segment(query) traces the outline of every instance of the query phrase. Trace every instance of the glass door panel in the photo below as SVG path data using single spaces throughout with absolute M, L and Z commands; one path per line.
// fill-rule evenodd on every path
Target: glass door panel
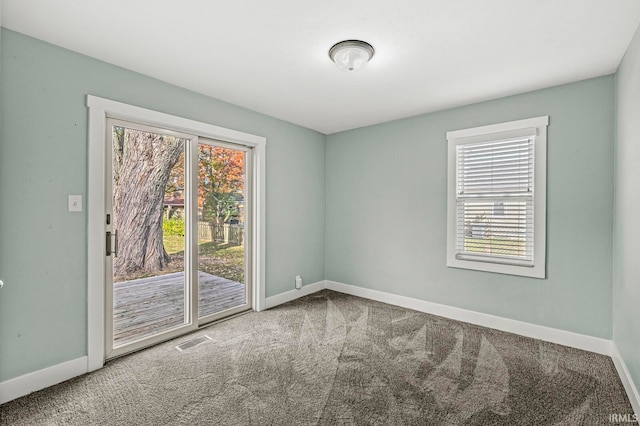
M 221 311 L 228 314 L 229 310 L 242 310 L 250 308 L 250 295 L 247 268 L 247 243 L 248 208 L 247 151 L 240 149 L 234 149 L 213 141 L 205 141 L 198 144 L 198 169 L 197 173 L 198 191 L 198 300 L 199 318 L 205 317 L 215 319 Z
M 189 291 L 185 270 L 185 207 L 185 148 L 189 140 L 165 133 L 161 130 L 122 122 L 112 122 L 111 165 L 111 197 L 107 201 L 107 259 L 107 274 L 111 274 L 112 304 L 112 350 L 142 341 L 190 323 L 189 304 Z

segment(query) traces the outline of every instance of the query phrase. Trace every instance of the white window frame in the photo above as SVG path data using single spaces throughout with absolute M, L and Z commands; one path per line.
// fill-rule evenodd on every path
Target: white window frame
M 547 128 L 549 121 L 549 116 L 542 116 L 533 118 L 477 127 L 447 132 L 448 150 L 447 222 L 447 266 L 451 267 L 514 275 L 545 279 L 546 275 L 546 222 Z M 460 259 L 456 257 L 456 170 L 457 164 L 456 147 L 462 144 L 484 142 L 535 135 L 534 142 L 534 239 L 533 265 L 526 266 L 496 263 L 489 261 Z

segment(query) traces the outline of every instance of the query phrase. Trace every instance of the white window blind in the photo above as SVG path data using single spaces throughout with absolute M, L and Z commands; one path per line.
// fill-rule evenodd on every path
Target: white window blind
M 457 259 L 525 266 L 533 266 L 534 258 L 534 158 L 535 136 L 459 144 L 456 147 L 456 225 L 455 255 Z

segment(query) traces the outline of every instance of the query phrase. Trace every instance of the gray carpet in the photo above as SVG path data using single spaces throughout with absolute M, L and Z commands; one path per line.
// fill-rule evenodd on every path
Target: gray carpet
M 0 424 L 9 425 L 366 425 L 608 425 L 611 413 L 633 413 L 611 358 L 325 290 L 262 313 L 253 313 L 208 327 L 195 333 L 113 361 L 100 370 L 0 406 Z M 173 346 L 205 333 L 213 339 L 180 353 Z

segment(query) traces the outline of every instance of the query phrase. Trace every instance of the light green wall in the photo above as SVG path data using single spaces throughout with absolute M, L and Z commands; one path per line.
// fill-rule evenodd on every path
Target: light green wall
M 617 72 L 616 79 L 617 140 L 615 154 L 615 166 L 614 249 L 613 309 L 614 313 L 613 328 L 613 339 L 627 366 L 635 385 L 640 387 L 640 222 L 639 218 L 640 206 L 640 49 L 640 29 L 636 34 Z
M 614 78 L 608 76 L 327 136 L 327 192 L 326 279 L 602 338 L 611 338 L 614 97 Z M 532 117 L 550 115 L 548 132 L 547 279 L 543 280 L 450 268 L 446 268 L 447 131 Z
M 87 180 L 87 112 L 85 96 L 90 94 L 267 137 L 266 214 L 267 251 L 266 256 L 267 296 L 293 289 L 295 274 L 302 274 L 306 283 L 322 280 L 324 275 L 325 179 L 325 135 L 179 88 L 4 29 L 1 41 L 2 69 L 0 167 L 0 277 L 6 284 L 0 292 L 0 381 L 86 355 L 87 214 L 67 213 L 67 194 L 82 194 L 86 202 Z

